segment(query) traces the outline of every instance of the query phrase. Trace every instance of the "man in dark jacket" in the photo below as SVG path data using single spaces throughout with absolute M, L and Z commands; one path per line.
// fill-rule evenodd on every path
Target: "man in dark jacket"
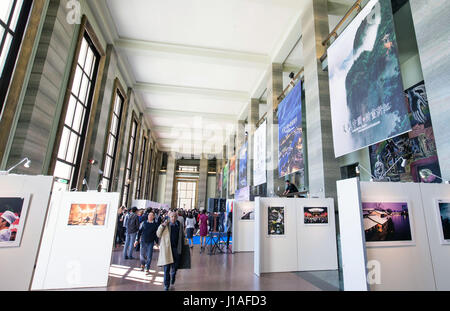
M 139 242 L 140 244 L 140 254 L 141 268 L 143 272 L 145 268 L 148 275 L 152 259 L 154 243 L 157 242 L 157 237 L 156 233 L 159 226 L 155 219 L 155 215 L 152 211 L 147 215 L 148 219 L 141 223 L 136 240 L 134 246 L 136 247 Z
M 137 207 L 132 207 L 131 211 L 127 217 L 126 224 L 126 238 L 123 253 L 125 259 L 134 259 L 132 255 L 133 253 L 133 243 L 136 239 L 137 232 L 139 231 L 139 219 L 137 215 L 136 216 Z

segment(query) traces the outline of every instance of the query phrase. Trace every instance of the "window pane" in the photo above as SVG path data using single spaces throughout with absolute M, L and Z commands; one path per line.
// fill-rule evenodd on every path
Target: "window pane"
M 118 122 L 118 118 L 113 114 L 111 126 L 111 133 L 113 133 L 116 137 L 118 132 L 118 130 L 117 132 Z
M 121 100 L 120 96 L 117 96 L 115 105 L 114 112 L 119 116 L 120 116 L 120 112 L 122 104 L 122 98 Z
M 102 187 L 101 185 L 102 191 L 106 191 L 104 192 L 108 191 L 109 185 L 109 180 L 108 180 L 105 178 L 103 178 L 102 181 Z
M 16 4 L 13 17 L 11 21 L 10 27 L 14 32 L 16 28 L 16 26 L 20 12 L 22 8 L 23 0 L 18 0 Z M 0 0 L 3 1 L 5 0 Z
M 65 179 L 70 180 L 71 178 L 72 167 L 59 161 L 57 161 L 55 167 L 55 169 L 54 176 Z
M 72 133 L 71 134 L 66 158 L 65 160 L 71 163 L 74 163 L 75 158 L 78 144 L 78 137 L 76 134 Z
M 7 24 L 11 9 L 12 8 L 13 0 L 1 0 L 0 3 L 0 19 L 6 24 Z
M 116 142 L 115 138 L 114 138 L 110 135 L 108 144 L 108 148 L 107 153 L 112 156 L 114 156 L 114 150 Z
M 82 75 L 82 71 L 80 67 L 78 66 L 77 66 L 72 87 L 72 93 L 76 96 L 78 97 L 79 95 L 81 81 Z
M 72 96 L 71 95 L 69 102 L 66 115 L 65 124 L 71 127 L 72 125 L 74 115 L 76 106 L 76 99 Z
M 89 82 L 88 78 L 84 73 L 83 76 L 80 91 L 79 97 L 78 97 L 80 101 L 84 104 L 86 104 L 86 96 L 88 92 Z
M 9 50 L 11 45 L 12 39 L 13 38 L 12 35 L 8 34 L 7 35 L 6 40 L 3 49 L 2 53 L 0 57 L 0 72 L 2 73 Z
M 80 54 L 78 60 L 78 64 L 82 67 L 84 67 L 84 64 L 88 47 L 88 43 L 87 43 L 86 39 L 83 38 L 82 45 L 81 44 Z
M 74 121 L 72 126 L 73 130 L 79 133 L 81 132 L 81 127 L 83 119 L 85 108 L 79 103 L 78 102 L 75 114 Z
M 110 157 L 106 157 L 105 165 L 104 176 L 110 178 L 111 176 L 111 172 L 112 166 L 111 168 L 112 161 Z
M 58 158 L 64 159 L 65 158 L 68 144 L 70 135 L 70 131 L 65 127 L 64 126 L 63 132 L 61 138 L 58 155 Z
M 84 68 L 85 73 L 89 75 L 90 79 L 92 77 L 91 72 L 92 67 L 94 59 L 94 55 L 91 49 L 89 47 L 87 54 L 86 62 Z

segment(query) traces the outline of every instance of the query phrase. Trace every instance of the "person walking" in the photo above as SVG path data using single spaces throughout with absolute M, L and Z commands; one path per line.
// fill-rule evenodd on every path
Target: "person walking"
M 196 222 L 196 221 L 191 212 L 189 212 L 186 219 L 186 225 L 185 223 L 186 231 L 186 236 L 190 244 L 190 248 L 193 248 L 194 246 L 193 236 L 195 228 Z
M 226 220 L 227 230 L 227 243 L 226 241 L 227 249 L 227 253 L 229 250 L 229 246 L 230 238 L 232 234 L 232 212 L 229 212 L 227 216 L 227 222 Z
M 118 211 L 117 220 L 117 226 L 115 240 L 115 247 L 121 246 L 124 241 L 123 236 L 124 238 L 123 229 L 124 231 L 123 224 L 123 220 L 125 207 L 123 206 L 121 206 Z
M 140 257 L 141 267 L 142 271 L 146 270 L 146 275 L 150 274 L 149 270 L 151 263 L 153 254 L 153 250 L 155 242 L 157 242 L 157 232 L 159 225 L 156 221 L 154 212 L 150 212 L 147 217 L 147 220 L 145 220 L 141 223 L 134 246 L 135 247 L 140 243 Z
M 123 252 L 124 259 L 134 259 L 133 255 L 132 257 L 134 246 L 133 248 L 133 243 L 136 239 L 137 232 L 139 231 L 139 219 L 137 215 L 136 216 L 137 207 L 132 207 L 131 212 L 127 215 L 126 222 L 126 235 L 125 244 Z
M 171 212 L 169 215 L 169 219 L 165 220 L 159 227 L 157 231 L 157 235 L 160 240 L 160 248 L 158 262 L 158 266 L 164 266 L 164 281 L 165 291 L 169 290 L 169 286 L 175 284 L 176 273 L 179 265 L 184 241 L 184 225 L 178 221 L 176 212 Z
M 201 254 L 204 250 L 206 246 L 206 237 L 208 233 L 208 217 L 205 212 L 205 210 L 202 210 L 200 215 L 199 217 L 200 237 L 201 247 L 200 252 Z

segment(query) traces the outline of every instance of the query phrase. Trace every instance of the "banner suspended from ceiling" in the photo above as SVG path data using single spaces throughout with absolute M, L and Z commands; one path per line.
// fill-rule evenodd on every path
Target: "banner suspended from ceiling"
M 239 152 L 239 174 L 238 178 L 239 182 L 239 188 L 242 188 L 247 186 L 247 159 L 248 155 L 247 152 L 248 146 L 248 142 L 245 142 L 243 146 L 241 148 Z
M 255 131 L 254 138 L 254 150 L 253 173 L 254 177 L 253 181 L 255 187 L 256 186 L 266 183 L 266 126 L 267 122 L 266 121 Z
M 280 178 L 293 173 L 304 170 L 302 138 L 303 134 L 302 129 L 302 112 L 301 108 L 302 104 L 301 99 L 302 90 L 301 83 L 298 83 L 294 88 L 278 106 L 279 139 L 279 157 L 278 162 L 279 176 Z
M 330 99 L 335 156 L 339 157 L 390 138 L 403 134 L 411 130 L 407 108 L 405 101 L 398 57 L 398 50 L 392 10 L 390 1 L 371 0 L 327 50 L 330 91 Z

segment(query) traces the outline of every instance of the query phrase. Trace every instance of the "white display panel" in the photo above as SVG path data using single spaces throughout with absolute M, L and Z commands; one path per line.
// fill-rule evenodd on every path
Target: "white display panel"
M 344 289 L 346 291 L 368 291 L 367 279 L 365 241 L 364 236 L 362 210 L 359 185 L 359 180 L 356 178 L 337 181 L 337 191 L 339 211 L 340 240 Z
M 266 183 L 266 134 L 267 136 L 266 129 L 266 122 L 265 120 L 255 132 L 254 137 L 254 149 L 253 156 L 254 154 L 253 169 L 253 178 L 254 186 L 257 186 Z
M 0 279 L 0 291 L 26 291 L 30 289 L 33 275 L 33 271 L 38 251 L 48 207 L 50 194 L 53 182 L 53 177 L 49 176 L 29 176 L 9 175 L 7 176 L 0 176 L 0 197 L 9 196 L 13 194 L 23 197 L 29 196 L 30 198 L 23 228 L 23 231 L 20 243 L 18 247 L 10 247 L 0 248 L 0 273 L 2 276 Z
M 296 199 L 297 219 L 297 227 L 298 255 L 298 271 L 336 270 L 338 269 L 335 221 L 334 204 L 334 199 Z M 305 223 L 305 208 L 323 208 L 324 206 L 327 210 L 327 223 Z
M 255 208 L 255 202 L 242 202 L 234 201 L 233 214 L 233 235 L 232 252 L 250 252 L 254 251 L 254 246 Z M 250 219 L 245 219 L 248 217 Z
M 402 202 L 408 199 L 408 207 L 410 214 L 409 220 L 414 239 L 414 243 L 403 245 L 400 243 L 396 245 L 392 241 L 380 242 L 376 242 L 381 244 L 376 247 L 367 247 L 367 261 L 376 263 L 380 267 L 379 284 L 376 282 L 370 285 L 370 289 L 375 291 L 396 290 L 435 290 L 436 288 L 433 275 L 433 271 L 428 238 L 427 228 L 420 189 L 420 184 L 412 183 L 386 183 L 360 182 L 362 202 Z
M 84 193 L 58 192 L 53 196 L 36 267 L 32 288 L 33 290 L 46 289 L 58 289 L 92 287 L 107 287 L 108 277 L 115 232 L 120 193 Z M 91 214 L 78 213 L 83 216 L 78 220 L 70 212 L 74 205 L 86 206 L 88 204 L 98 207 L 101 213 L 97 214 L 97 207 L 92 207 L 96 212 L 93 220 Z M 104 205 L 108 206 L 105 212 Z
M 337 270 L 337 253 L 335 233 L 334 206 L 333 199 L 298 199 L 276 198 L 261 198 L 257 197 L 255 201 L 255 244 L 254 264 L 255 274 L 260 275 L 261 273 L 303 271 Z M 328 225 L 320 224 L 304 224 L 303 206 L 317 207 L 326 206 L 333 215 L 329 215 L 329 220 Z M 283 234 L 269 234 L 269 222 L 268 215 L 269 207 L 283 207 L 284 211 L 284 227 Z
M 444 184 L 420 184 L 420 188 L 421 192 L 425 218 L 427 226 L 429 246 L 431 254 L 435 280 L 437 290 L 450 291 L 450 245 L 442 242 L 442 225 L 437 207 L 437 201 L 441 200 L 446 202 L 450 202 L 450 185 Z

